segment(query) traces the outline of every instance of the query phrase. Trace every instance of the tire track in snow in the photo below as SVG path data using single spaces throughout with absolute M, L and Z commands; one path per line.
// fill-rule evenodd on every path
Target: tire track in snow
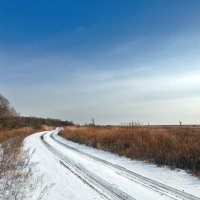
M 174 198 L 170 195 L 176 196 L 174 197 L 180 198 L 184 200 L 200 200 L 200 198 L 199 198 L 195 196 L 166 185 L 163 184 L 133 172 L 121 166 L 112 163 L 102 159 L 90 154 L 83 152 L 64 143 L 56 139 L 53 135 L 54 134 L 50 134 L 50 136 L 53 140 L 66 148 L 67 148 L 81 155 L 112 168 L 120 175 L 130 179 L 131 180 L 138 183 L 143 185 L 156 191 L 171 198 Z
M 68 169 L 74 174 L 91 187 L 97 191 L 102 195 L 108 199 L 123 200 L 135 200 L 134 198 L 117 188 L 112 185 L 106 181 L 97 176 L 93 173 L 88 170 L 83 166 L 74 162 L 65 155 L 49 144 L 45 141 L 44 136 L 46 133 L 40 137 L 42 142 L 56 157 L 60 158 L 60 163 Z

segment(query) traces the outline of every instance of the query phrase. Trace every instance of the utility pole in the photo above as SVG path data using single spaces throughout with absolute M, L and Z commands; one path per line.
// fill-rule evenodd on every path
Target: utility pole
M 95 126 L 95 122 L 93 117 L 92 120 L 92 125 Z

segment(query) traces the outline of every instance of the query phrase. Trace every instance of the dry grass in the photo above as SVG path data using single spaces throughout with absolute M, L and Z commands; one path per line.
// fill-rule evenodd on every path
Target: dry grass
M 27 136 L 34 132 L 33 129 L 29 128 L 24 128 L 22 129 L 16 129 L 4 131 L 0 131 L 0 144 L 1 144 L 0 148 L 1 152 L 0 159 L 0 199 L 10 200 L 15 199 L 24 199 L 26 195 L 27 196 L 26 192 L 29 191 L 26 187 L 27 182 L 31 176 L 31 172 L 27 166 L 29 162 L 29 155 L 28 151 L 24 151 L 23 148 L 23 139 Z
M 23 141 L 25 137 L 29 135 L 38 131 L 32 128 L 22 128 L 18 129 L 15 129 L 3 131 L 0 131 L 0 199 L 9 200 L 17 200 L 30 199 L 35 192 L 40 188 L 38 196 L 38 200 L 42 198 L 45 194 L 48 189 L 53 186 L 48 186 L 44 187 L 42 177 L 43 176 L 33 177 L 32 173 L 30 159 L 32 154 L 28 150 L 24 150 L 23 145 Z M 44 128 L 49 130 L 49 127 L 45 126 Z
M 20 137 L 21 139 L 21 141 L 27 136 L 37 131 L 32 128 L 27 127 L 25 128 L 16 129 L 6 130 L 0 130 L 0 143 L 4 142 L 4 141 L 9 139 L 11 138 Z
M 51 131 L 55 129 L 55 127 L 45 125 L 41 125 L 41 129 L 44 131 Z
M 99 126 L 95 127 L 66 127 L 61 133 L 62 136 L 70 140 L 90 146 L 117 154 L 121 156 L 125 156 L 132 159 L 137 159 L 146 161 L 154 163 L 158 165 L 166 165 L 172 168 L 179 168 L 184 169 L 197 175 L 200 175 L 200 128 L 196 127 L 155 127 L 151 126 L 147 127 L 143 126 L 139 127 L 138 126 L 132 127 L 108 127 Z

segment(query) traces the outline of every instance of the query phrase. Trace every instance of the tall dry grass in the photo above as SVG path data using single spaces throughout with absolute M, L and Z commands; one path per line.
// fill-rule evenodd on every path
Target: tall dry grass
M 14 129 L 8 130 L 0 130 L 0 143 L 5 142 L 3 141 L 7 140 L 11 138 L 15 138 L 17 137 L 21 138 L 21 143 L 25 137 L 37 131 L 32 128 L 28 127 L 24 128 Z
M 30 160 L 32 153 L 27 150 L 24 150 L 23 145 L 23 141 L 25 137 L 29 135 L 38 131 L 32 128 L 19 128 L 21 129 L 16 129 L 0 131 L 0 199 L 7 200 L 17 200 L 30 199 L 40 187 L 37 200 L 43 199 L 42 198 L 45 194 L 52 186 L 43 186 L 43 181 L 42 176 L 33 177 Z M 46 129 L 49 129 L 49 127 L 42 127 Z
M 0 199 L 10 200 L 15 199 L 15 200 L 20 199 L 24 199 L 27 195 L 27 191 L 30 192 L 27 188 L 27 184 L 26 182 L 30 179 L 31 175 L 31 171 L 27 166 L 29 162 L 29 155 L 28 151 L 24 151 L 23 148 L 23 139 L 27 136 L 33 133 L 33 129 L 29 128 L 24 128 L 22 129 L 17 129 L 2 131 L 0 131 L 0 153 L 1 151 L 0 158 Z
M 125 156 L 132 159 L 137 159 L 146 161 L 154 163 L 158 165 L 166 165 L 172 168 L 179 168 L 184 169 L 197 175 L 200 175 L 200 128 L 186 127 L 153 127 L 149 126 L 147 127 L 143 126 L 139 127 L 138 126 L 132 127 L 108 127 L 99 126 L 95 127 L 66 127 L 60 134 L 64 137 L 68 139 L 73 141 L 117 154 L 121 156 Z

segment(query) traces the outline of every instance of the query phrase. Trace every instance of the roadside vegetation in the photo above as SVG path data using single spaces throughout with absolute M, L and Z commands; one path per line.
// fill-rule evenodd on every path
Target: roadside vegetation
M 59 134 L 69 140 L 79 143 L 84 144 L 92 147 L 113 153 L 133 159 L 141 160 L 161 165 L 169 166 L 171 168 L 180 168 L 185 170 L 198 176 L 200 176 L 200 127 L 170 126 L 166 127 L 148 126 L 102 126 L 76 126 L 71 127 L 65 127 L 63 131 Z
M 28 151 L 23 151 L 23 139 L 34 131 L 33 129 L 29 128 L 25 128 L 21 129 L 15 130 L 0 131 L 1 156 L 0 157 L 0 199 L 8 200 L 17 199 L 15 200 L 21 199 L 25 199 L 25 197 L 29 197 L 34 190 L 35 186 L 28 187 L 27 182 L 30 181 L 31 176 L 32 176 L 30 168 L 28 167 L 29 163 L 30 155 Z
M 61 127 L 66 126 L 73 125 L 73 122 L 66 121 L 62 121 L 57 119 L 48 119 L 32 117 L 12 116 L 14 117 L 9 117 L 1 119 L 0 120 L 0 130 L 8 130 L 21 128 L 26 127 L 30 127 L 37 130 L 38 129 L 42 129 L 45 127 Z
M 44 186 L 42 182 L 42 175 L 39 177 L 33 177 L 31 165 L 30 160 L 33 152 L 29 152 L 28 150 L 24 150 L 23 145 L 24 138 L 36 132 L 47 130 L 50 130 L 56 127 L 61 126 L 71 125 L 74 123 L 55 119 L 47 119 L 32 117 L 21 117 L 16 111 L 10 104 L 6 98 L 0 94 L 0 199 L 5 200 L 17 200 L 30 199 L 37 189 L 40 188 L 37 199 L 41 199 L 42 197 L 51 186 Z

